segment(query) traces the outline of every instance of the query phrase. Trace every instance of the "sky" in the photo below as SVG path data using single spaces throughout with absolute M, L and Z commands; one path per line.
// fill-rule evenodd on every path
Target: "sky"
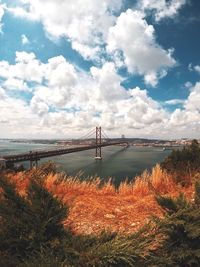
M 72 138 L 81 136 L 97 126 L 101 126 L 109 137 L 118 137 L 123 134 L 128 137 L 171 139 L 180 138 L 200 138 L 200 0 L 63 0 L 0 0 L 0 138 L 34 138 L 38 139 L 65 138 Z

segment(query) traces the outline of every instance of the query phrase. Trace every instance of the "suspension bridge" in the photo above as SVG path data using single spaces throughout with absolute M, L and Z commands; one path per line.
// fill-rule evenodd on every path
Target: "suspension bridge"
M 15 163 L 23 162 L 25 161 L 29 161 L 30 163 L 30 168 L 39 166 L 38 165 L 38 161 L 41 159 L 55 156 L 78 152 L 88 150 L 94 149 L 95 151 L 95 159 L 97 160 L 101 160 L 102 158 L 102 148 L 105 147 L 117 145 L 123 145 L 127 147 L 128 147 L 128 143 L 127 142 L 124 138 L 115 140 L 110 139 L 107 135 L 102 129 L 101 127 L 96 127 L 96 129 L 91 131 L 83 136 L 79 139 L 79 143 L 82 140 L 90 140 L 95 133 L 95 139 L 89 144 L 81 144 L 81 143 L 75 146 L 69 147 L 65 147 L 54 149 L 46 150 L 30 151 L 26 153 L 24 153 L 9 155 L 1 156 L 1 162 L 4 162 L 5 167 L 10 168 L 8 167 L 13 167 Z

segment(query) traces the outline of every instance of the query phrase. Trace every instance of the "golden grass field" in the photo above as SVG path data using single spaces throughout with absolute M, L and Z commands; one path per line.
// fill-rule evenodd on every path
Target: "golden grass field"
M 149 172 L 145 171 L 141 176 L 137 177 L 131 183 L 125 182 L 121 183 L 117 190 L 110 180 L 102 186 L 99 178 L 82 181 L 77 177 L 66 176 L 61 173 L 51 173 L 47 175 L 41 175 L 40 179 L 43 181 L 45 187 L 64 203 L 69 206 L 69 215 L 64 222 L 64 225 L 69 226 L 76 233 L 81 233 L 88 234 L 92 233 L 97 234 L 103 230 L 116 231 L 122 233 L 130 233 L 135 231 L 148 222 L 152 215 L 162 216 L 163 212 L 155 200 L 155 195 L 176 196 L 181 192 L 185 194 L 187 198 L 193 199 L 194 187 L 192 180 L 188 185 L 184 187 L 174 182 L 174 177 L 161 169 L 158 164 Z M 9 175 L 9 179 L 15 184 L 18 191 L 21 195 L 26 195 L 26 190 L 30 180 L 37 172 L 37 170 L 33 170 Z

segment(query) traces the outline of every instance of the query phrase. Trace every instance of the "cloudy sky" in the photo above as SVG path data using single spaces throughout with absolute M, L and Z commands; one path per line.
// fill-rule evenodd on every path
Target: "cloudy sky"
M 0 0 L 0 138 L 64 138 L 81 136 L 96 126 L 101 125 L 109 136 L 114 137 L 124 135 L 132 137 L 167 138 L 200 138 L 200 0 L 63 0 Z

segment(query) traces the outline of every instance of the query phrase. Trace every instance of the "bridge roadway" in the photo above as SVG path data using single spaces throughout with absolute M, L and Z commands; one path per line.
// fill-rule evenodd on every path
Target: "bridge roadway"
M 1 156 L 1 158 L 5 160 L 8 163 L 14 164 L 15 163 L 26 161 L 35 161 L 40 160 L 40 159 L 54 156 L 61 155 L 78 152 L 88 150 L 95 149 L 98 147 L 105 147 L 115 145 L 119 145 L 127 143 L 128 142 L 123 141 L 113 142 L 102 143 L 102 144 L 97 146 L 96 144 L 94 145 L 77 147 L 60 149 L 39 151 L 31 151 L 28 153 L 22 153 L 13 155 L 9 155 Z

